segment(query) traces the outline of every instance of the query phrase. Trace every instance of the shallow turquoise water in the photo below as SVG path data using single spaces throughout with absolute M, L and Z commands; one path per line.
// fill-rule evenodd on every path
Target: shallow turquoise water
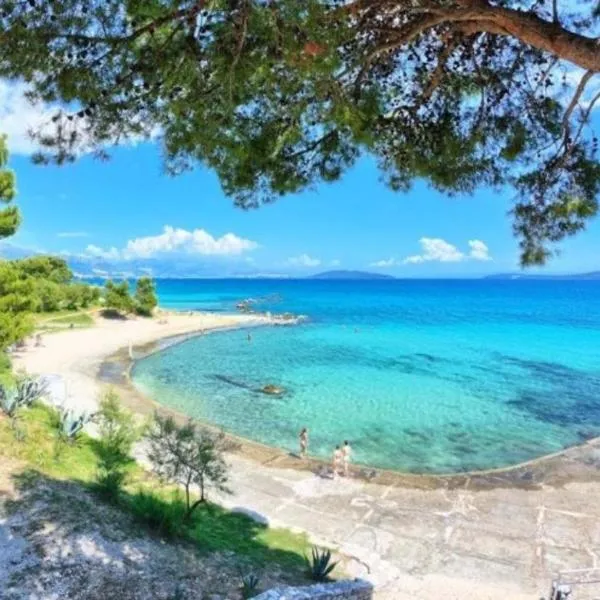
M 133 371 L 134 383 L 157 401 L 251 439 L 295 451 L 300 427 L 310 428 L 310 454 L 329 458 L 334 445 L 348 438 L 353 444 L 355 461 L 369 465 L 418 472 L 456 472 L 509 465 L 551 452 L 600 434 L 600 284 L 596 282 L 520 281 L 410 281 L 352 282 L 286 281 L 164 281 L 159 284 L 160 303 L 174 307 L 230 311 L 238 299 L 278 293 L 282 299 L 263 308 L 307 314 L 311 321 L 295 327 L 273 327 L 253 329 L 248 343 L 246 331 L 216 333 L 187 341 L 138 362 Z M 271 397 L 255 391 L 269 382 L 284 386 L 289 392 L 281 398 Z

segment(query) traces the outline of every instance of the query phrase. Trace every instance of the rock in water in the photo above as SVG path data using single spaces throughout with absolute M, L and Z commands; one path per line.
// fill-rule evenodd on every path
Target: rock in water
M 277 386 L 273 384 L 270 384 L 266 385 L 261 389 L 262 393 L 272 395 L 282 395 L 285 391 L 283 387 Z

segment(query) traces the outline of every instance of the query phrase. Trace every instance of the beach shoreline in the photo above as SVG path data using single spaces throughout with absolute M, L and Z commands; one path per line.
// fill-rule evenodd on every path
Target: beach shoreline
M 361 468 L 354 468 L 352 477 L 333 481 L 325 473 L 326 462 L 314 459 L 302 460 L 286 452 L 237 437 L 238 449 L 228 456 L 234 495 L 217 499 L 226 508 L 257 515 L 267 523 L 306 532 L 314 543 L 338 548 L 349 560 L 348 575 L 370 579 L 376 586 L 376 598 L 384 600 L 407 597 L 434 600 L 450 589 L 456 598 L 467 597 L 474 585 L 481 599 L 498 600 L 507 597 L 526 600 L 538 597 L 558 564 L 563 568 L 580 568 L 588 555 L 573 554 L 570 545 L 585 546 L 590 530 L 587 524 L 600 517 L 593 502 L 600 486 L 600 444 L 597 439 L 524 465 L 483 473 L 468 473 L 450 476 L 405 474 L 378 470 L 375 478 L 364 477 Z M 172 314 L 165 325 L 156 320 L 134 319 L 118 322 L 99 319 L 95 327 L 54 333 L 43 337 L 43 347 L 32 346 L 13 358 L 16 369 L 22 368 L 34 374 L 57 374 L 69 382 L 67 397 L 73 408 L 93 411 L 103 389 L 114 385 L 126 406 L 139 415 L 150 415 L 157 409 L 183 419 L 187 417 L 158 404 L 135 388 L 127 375 L 135 359 L 203 332 L 274 324 L 267 317 L 204 314 L 184 315 Z M 568 525 L 569 547 L 551 533 L 565 517 L 564 507 L 578 506 L 578 514 Z
M 69 330 L 45 336 L 43 345 L 26 348 L 23 352 L 13 355 L 14 370 L 22 369 L 33 374 L 58 376 L 65 384 L 64 406 L 77 411 L 95 412 L 102 392 L 109 387 L 115 388 L 128 408 L 138 415 L 149 416 L 157 410 L 180 421 L 186 420 L 188 416 L 159 403 L 145 394 L 133 384 L 130 375 L 136 361 L 172 345 L 200 335 L 251 327 L 290 324 L 272 316 L 248 314 L 182 313 L 162 310 L 158 317 L 152 319 L 136 318 L 117 320 L 96 317 L 95 327 Z M 363 465 L 353 465 L 352 475 L 383 486 L 393 485 L 418 489 L 461 488 L 468 483 L 471 487 L 487 489 L 491 486 L 526 488 L 538 485 L 540 480 L 548 481 L 548 474 L 555 474 L 560 483 L 578 478 L 571 468 L 565 474 L 565 466 L 600 447 L 600 438 L 595 438 L 578 445 L 570 447 L 517 464 L 485 470 L 443 474 L 409 473 Z M 257 463 L 315 473 L 329 470 L 329 461 L 315 457 L 300 458 L 286 450 L 228 433 L 228 437 L 235 443 L 236 453 Z M 216 429 L 215 425 L 200 420 L 201 425 Z

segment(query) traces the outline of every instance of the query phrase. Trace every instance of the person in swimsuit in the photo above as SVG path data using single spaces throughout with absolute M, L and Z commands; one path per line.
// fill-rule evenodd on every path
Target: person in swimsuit
M 342 458 L 344 475 L 347 477 L 349 474 L 349 467 L 351 456 L 352 449 L 347 439 L 344 443 L 342 450 Z
M 333 456 L 333 479 L 335 479 L 339 473 L 343 457 L 342 451 L 339 445 L 337 445 L 334 451 Z
M 303 459 L 306 456 L 308 447 L 308 431 L 306 427 L 301 430 L 299 437 L 300 447 L 300 454 Z

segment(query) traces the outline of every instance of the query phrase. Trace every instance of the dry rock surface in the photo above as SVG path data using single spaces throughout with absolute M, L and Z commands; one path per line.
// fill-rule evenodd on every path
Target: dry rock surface
M 23 481 L 22 469 L 3 463 L 0 469 L 0 599 L 5 600 L 104 600 L 111 597 L 126 600 L 186 600 L 231 600 L 240 598 L 239 588 L 241 576 L 249 570 L 235 555 L 224 553 L 200 554 L 188 545 L 168 543 L 152 536 L 138 526 L 125 514 L 99 501 L 77 484 L 53 480 L 35 479 L 31 482 Z M 274 566 L 260 572 L 262 587 L 267 589 L 285 583 L 286 576 Z

